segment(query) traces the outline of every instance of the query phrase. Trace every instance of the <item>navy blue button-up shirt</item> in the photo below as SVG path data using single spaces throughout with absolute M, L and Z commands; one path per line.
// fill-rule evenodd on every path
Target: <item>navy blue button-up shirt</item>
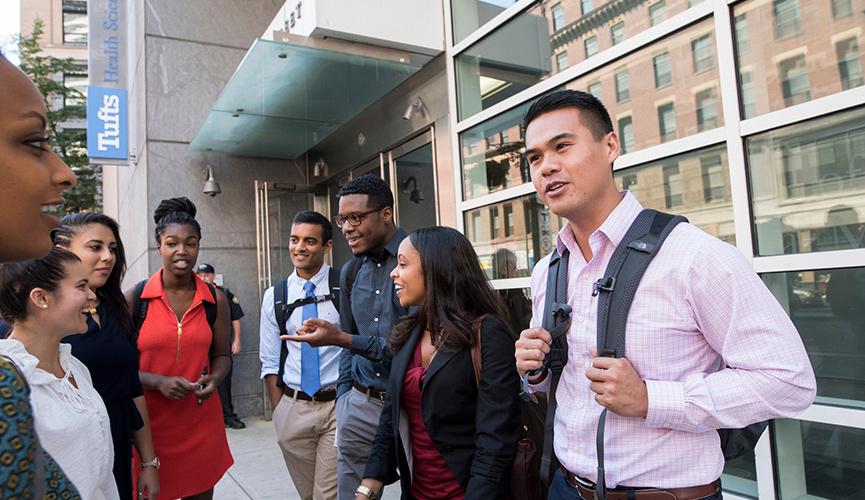
M 367 254 L 355 257 L 342 266 L 340 278 L 340 321 L 342 330 L 353 335 L 351 347 L 342 351 L 337 393 L 337 397 L 351 389 L 353 381 L 380 391 L 385 391 L 390 369 L 391 355 L 388 346 L 388 336 L 392 328 L 401 317 L 409 312 L 408 308 L 402 307 L 394 293 L 394 285 L 389 273 L 397 266 L 397 254 L 399 246 L 407 233 L 398 227 L 396 233 L 385 245 L 384 254 L 379 257 Z M 346 288 L 347 276 L 353 266 L 357 271 L 350 293 Z M 355 263 L 355 259 L 360 259 L 360 264 Z

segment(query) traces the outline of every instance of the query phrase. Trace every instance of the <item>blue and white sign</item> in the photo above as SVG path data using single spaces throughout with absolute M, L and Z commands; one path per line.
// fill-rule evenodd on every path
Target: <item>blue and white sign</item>
M 125 166 L 129 157 L 127 110 L 127 36 L 128 27 L 127 8 L 133 3 L 122 0 L 89 0 L 87 5 L 89 29 L 88 34 L 88 67 L 91 85 L 88 89 L 87 117 L 88 157 L 93 164 L 111 163 Z
M 89 86 L 87 94 L 87 138 L 88 156 L 92 159 L 126 160 L 128 156 L 127 131 L 127 93 L 124 89 Z

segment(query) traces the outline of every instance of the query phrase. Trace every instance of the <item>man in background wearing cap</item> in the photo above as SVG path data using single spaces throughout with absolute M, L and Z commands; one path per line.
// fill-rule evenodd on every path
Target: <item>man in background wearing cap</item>
M 206 282 L 214 285 L 223 290 L 227 297 L 230 308 L 230 316 L 233 334 L 231 345 L 231 354 L 236 354 L 240 351 L 241 345 L 240 337 L 241 333 L 241 326 L 240 319 L 245 315 L 235 295 L 227 288 L 218 285 L 214 282 L 215 274 L 215 270 L 213 266 L 206 263 L 202 263 L 197 267 L 196 271 L 199 277 Z M 231 391 L 231 382 L 232 368 L 231 367 L 222 382 L 218 387 L 218 391 L 222 406 L 225 427 L 229 427 L 233 429 L 242 429 L 246 427 L 245 425 L 234 412 L 232 404 Z

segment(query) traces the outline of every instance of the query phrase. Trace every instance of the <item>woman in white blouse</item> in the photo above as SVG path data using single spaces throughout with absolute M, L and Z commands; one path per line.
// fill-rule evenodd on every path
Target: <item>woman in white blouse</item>
M 0 314 L 14 325 L 8 340 L 0 340 L 0 354 L 12 360 L 24 375 L 31 387 L 31 401 L 36 429 L 43 447 L 54 457 L 85 500 L 117 500 L 118 494 L 112 472 L 113 452 L 107 413 L 103 401 L 93 387 L 88 369 L 71 354 L 69 345 L 60 343 L 62 337 L 87 330 L 85 311 L 95 297 L 88 285 L 88 272 L 75 254 L 55 247 L 43 258 L 0 266 Z

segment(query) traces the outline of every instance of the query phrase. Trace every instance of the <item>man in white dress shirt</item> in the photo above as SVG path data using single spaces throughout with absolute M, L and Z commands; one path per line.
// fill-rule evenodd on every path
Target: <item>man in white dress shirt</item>
M 336 450 L 334 443 L 336 433 L 335 402 L 341 348 L 330 346 L 314 348 L 307 344 L 281 340 L 274 305 L 274 293 L 281 306 L 286 305 L 285 333 L 293 336 L 306 318 L 317 317 L 338 324 L 340 314 L 330 297 L 337 282 L 329 283 L 330 267 L 324 263 L 324 255 L 332 246 L 332 226 L 328 219 L 316 212 L 302 211 L 295 216 L 290 233 L 289 252 L 295 271 L 285 279 L 285 286 L 270 287 L 264 294 L 260 320 L 260 357 L 262 364 L 261 377 L 265 380 L 273 411 L 273 420 L 286 465 L 301 499 L 335 499 L 337 495 Z M 280 352 L 287 349 L 280 377 Z M 285 296 L 278 297 L 284 289 Z

